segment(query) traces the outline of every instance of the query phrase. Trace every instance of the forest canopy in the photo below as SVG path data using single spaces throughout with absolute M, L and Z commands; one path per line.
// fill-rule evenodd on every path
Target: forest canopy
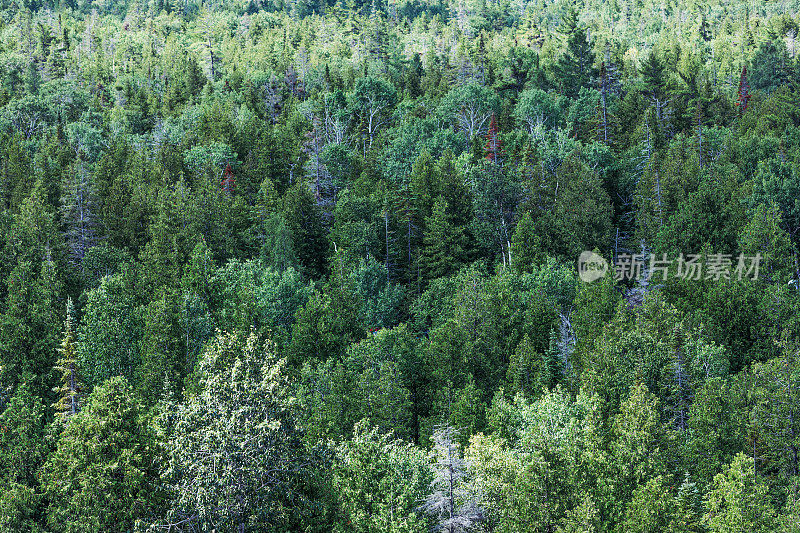
M 797 532 L 800 522 L 800 58 L 797 48 L 800 3 L 686 0 L 338 0 L 128 0 L 0 0 L 0 530 L 18 532 L 297 531 L 318 532 Z M 584 257 L 600 270 L 587 281 Z

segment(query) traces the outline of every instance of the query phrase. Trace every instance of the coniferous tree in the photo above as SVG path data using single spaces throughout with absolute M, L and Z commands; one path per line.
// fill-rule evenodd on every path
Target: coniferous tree
M 43 368 L 53 368 L 57 346 L 58 326 L 57 299 L 60 295 L 61 285 L 56 275 L 54 261 L 43 261 L 38 272 L 30 262 L 22 261 L 9 275 L 7 281 L 7 298 L 5 311 L 0 318 L 0 382 L 6 386 L 16 386 L 26 372 L 34 375 L 32 382 L 36 393 L 47 398 L 53 385 L 50 372 L 41 372 Z
M 735 104 L 739 109 L 742 114 L 745 112 L 749 101 L 752 96 L 750 93 L 750 87 L 747 75 L 747 67 L 743 65 L 740 77 L 738 92 L 738 98 Z
M 564 374 L 564 365 L 563 356 L 559 345 L 560 341 L 559 336 L 553 328 L 550 333 L 549 345 L 543 356 L 542 367 L 542 371 L 540 375 L 540 384 L 541 388 L 552 389 L 555 385 L 563 380 Z
M 568 12 L 562 17 L 559 31 L 566 39 L 566 49 L 556 65 L 556 72 L 558 76 L 557 83 L 564 88 L 564 94 L 572 98 L 577 97 L 582 87 L 589 87 L 596 76 L 594 64 L 595 57 L 591 45 L 588 41 L 586 30 L 579 23 L 577 10 L 574 6 L 569 8 Z
M 304 272 L 310 275 L 315 276 L 321 275 L 325 268 L 325 253 L 328 247 L 320 213 L 312 194 L 305 184 L 298 182 L 289 189 L 283 199 L 284 215 L 285 222 L 291 236 L 292 248 Z
M 39 520 L 41 515 L 42 493 L 36 475 L 37 471 L 45 460 L 49 451 L 46 436 L 46 410 L 41 398 L 33 394 L 28 383 L 22 382 L 0 415 L 0 476 L 0 526 L 3 530 L 19 532 L 34 532 L 41 531 Z
M 47 525 L 55 531 L 106 530 L 133 529 L 138 521 L 152 520 L 161 510 L 163 491 L 157 486 L 160 446 L 155 443 L 151 427 L 140 419 L 143 409 L 124 378 L 117 377 L 94 388 L 79 412 L 70 419 L 59 436 L 55 451 L 50 455 L 40 472 L 41 483 L 48 501 Z
M 452 272 L 466 259 L 464 245 L 464 236 L 463 229 L 455 226 L 452 222 L 452 218 L 448 210 L 448 204 L 441 195 L 435 202 L 431 216 L 426 219 L 426 230 L 423 241 L 423 246 L 421 262 L 425 280 L 431 280 L 445 276 Z
M 641 67 L 641 73 L 646 95 L 650 100 L 654 110 L 657 123 L 661 128 L 665 117 L 665 112 L 667 103 L 666 92 L 666 68 L 664 64 L 658 56 L 655 51 L 651 51 L 647 58 L 643 63 Z
M 535 224 L 529 212 L 526 211 L 517 224 L 511 242 L 511 264 L 518 272 L 529 272 L 540 263 L 542 258 L 541 239 L 537 233 Z
M 59 374 L 59 384 L 54 390 L 58 398 L 57 402 L 53 406 L 59 418 L 64 421 L 78 413 L 80 406 L 80 398 L 83 393 L 83 384 L 79 372 L 76 345 L 76 334 L 74 320 L 74 308 L 72 299 L 68 298 L 67 302 L 66 315 L 63 338 L 59 351 L 59 358 L 54 368 Z

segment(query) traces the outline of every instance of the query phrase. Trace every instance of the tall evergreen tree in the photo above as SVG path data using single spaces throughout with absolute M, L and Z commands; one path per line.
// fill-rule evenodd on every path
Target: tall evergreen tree
M 63 338 L 59 351 L 60 356 L 54 368 L 59 374 L 59 384 L 54 390 L 58 398 L 57 402 L 53 406 L 58 416 L 63 420 L 75 415 L 79 410 L 79 401 L 84 389 L 79 373 L 76 349 L 75 345 L 76 339 L 74 323 L 74 308 L 72 299 L 68 298 L 67 302 L 66 315 Z
M 465 247 L 466 243 L 463 229 L 454 225 L 445 198 L 441 196 L 435 201 L 431 216 L 426 219 L 426 230 L 423 241 L 423 246 L 421 262 L 425 280 L 431 280 L 445 276 L 453 272 L 466 260 Z
M 93 389 L 80 412 L 72 417 L 59 437 L 56 449 L 41 469 L 40 479 L 49 504 L 47 511 L 47 525 L 54 531 L 98 531 L 133 530 L 138 521 L 151 521 L 163 505 L 163 493 L 158 484 L 159 445 L 155 442 L 151 427 L 140 418 L 143 414 L 141 406 L 124 378 L 116 377 Z
M 582 27 L 579 21 L 577 10 L 573 5 L 562 18 L 559 27 L 559 32 L 566 38 L 566 48 L 556 65 L 557 83 L 563 87 L 564 94 L 572 98 L 577 97 L 582 87 L 589 87 L 593 82 L 596 75 L 596 70 L 594 66 L 595 55 L 588 40 L 586 29 Z
M 39 521 L 41 514 L 42 496 L 36 473 L 45 460 L 49 451 L 45 428 L 46 410 L 41 398 L 33 394 L 28 383 L 22 382 L 0 415 L 0 475 L 0 530 L 30 533 L 42 531 Z

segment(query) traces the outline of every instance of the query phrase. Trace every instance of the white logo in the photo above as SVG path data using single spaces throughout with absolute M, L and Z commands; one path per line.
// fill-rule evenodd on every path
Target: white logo
M 583 251 L 578 258 L 578 273 L 581 280 L 585 282 L 592 282 L 604 276 L 608 270 L 608 263 L 602 256 L 590 251 Z

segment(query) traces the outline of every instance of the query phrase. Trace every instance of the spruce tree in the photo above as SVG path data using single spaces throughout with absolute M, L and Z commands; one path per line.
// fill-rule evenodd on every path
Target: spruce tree
M 667 78 L 666 67 L 656 54 L 654 50 L 648 56 L 641 66 L 641 73 L 645 94 L 649 97 L 654 108 L 657 121 L 659 125 L 664 117 L 664 109 L 666 102 L 666 84 Z
M 562 381 L 564 373 L 564 366 L 561 351 L 559 345 L 559 337 L 554 327 L 550 334 L 549 346 L 543 355 L 542 371 L 540 374 L 540 388 L 552 389 L 558 383 Z
M 36 477 L 36 473 L 48 454 L 48 446 L 45 434 L 45 407 L 41 399 L 32 393 L 31 388 L 27 382 L 23 382 L 17 389 L 4 410 L 0 414 L 0 531 L 35 532 L 41 531 L 38 521 L 41 514 L 42 495 Z

